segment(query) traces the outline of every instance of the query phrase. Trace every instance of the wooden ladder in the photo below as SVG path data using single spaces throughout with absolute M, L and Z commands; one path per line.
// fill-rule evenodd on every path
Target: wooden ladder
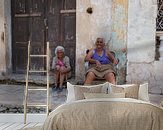
M 27 107 L 46 107 L 46 113 L 48 116 L 49 112 L 49 42 L 47 42 L 46 53 L 46 55 L 31 55 L 30 52 L 30 40 L 28 43 L 28 59 L 27 66 L 26 81 L 26 87 L 24 93 L 24 124 L 26 124 L 27 118 Z M 46 88 L 29 88 L 28 79 L 29 81 L 29 73 L 46 73 L 47 83 Z M 46 91 L 47 99 L 46 98 L 46 103 L 42 104 L 40 103 L 36 104 L 36 103 L 31 104 L 33 103 L 28 103 L 28 93 L 31 91 Z M 30 64 L 31 60 L 29 60 L 33 57 L 36 57 L 34 58 L 39 57 L 46 58 L 46 70 L 31 70 L 30 68 Z

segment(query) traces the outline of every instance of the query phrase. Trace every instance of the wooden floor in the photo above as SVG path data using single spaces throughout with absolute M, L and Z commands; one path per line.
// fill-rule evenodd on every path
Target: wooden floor
M 43 124 L 47 116 L 45 115 L 47 114 L 27 114 L 27 122 L 28 123 L 24 124 L 24 114 L 0 114 L 0 130 L 21 130 L 19 129 L 33 127 L 44 125 Z
M 0 130 L 21 130 L 19 129 L 25 128 L 39 126 L 43 125 L 43 123 L 31 123 L 23 124 L 25 123 L 20 123 L 14 122 L 16 123 L 11 122 L 13 123 L 9 122 L 5 122 L 7 123 L 0 123 Z

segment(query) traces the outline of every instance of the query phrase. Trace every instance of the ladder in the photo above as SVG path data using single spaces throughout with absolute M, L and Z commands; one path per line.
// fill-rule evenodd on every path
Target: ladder
M 49 111 L 49 42 L 47 42 L 46 53 L 45 55 L 31 55 L 30 52 L 30 41 L 28 41 L 28 57 L 27 66 L 26 81 L 26 85 L 24 93 L 24 124 L 26 124 L 27 118 L 27 107 L 42 107 L 46 108 L 46 113 L 48 117 Z M 46 77 L 47 83 L 46 88 L 30 88 L 29 85 L 28 81 L 29 79 L 29 73 L 46 73 Z M 47 100 L 46 98 L 46 103 L 42 104 L 40 103 L 36 104 L 36 103 L 31 104 L 33 103 L 28 103 L 28 93 L 32 91 L 44 91 L 46 92 Z M 31 70 L 30 67 L 31 58 L 33 57 L 41 57 L 46 59 L 46 71 L 45 69 L 43 70 Z

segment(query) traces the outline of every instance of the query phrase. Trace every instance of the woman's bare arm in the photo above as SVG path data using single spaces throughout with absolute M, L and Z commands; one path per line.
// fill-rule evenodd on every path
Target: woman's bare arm
M 112 54 L 109 50 L 106 50 L 108 57 L 112 60 L 110 61 L 114 64 L 117 64 L 118 62 L 118 61 Z
M 101 65 L 101 63 L 99 61 L 92 58 L 94 49 L 91 49 L 88 53 L 85 58 L 85 61 L 88 61 L 89 63 L 96 64 L 96 67 L 100 67 Z
M 86 55 L 84 60 L 89 62 L 90 63 L 96 63 L 96 60 L 92 59 L 94 49 L 90 49 L 87 55 Z

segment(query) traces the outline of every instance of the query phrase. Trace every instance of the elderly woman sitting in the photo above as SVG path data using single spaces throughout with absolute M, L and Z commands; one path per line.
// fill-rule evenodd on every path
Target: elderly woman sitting
M 117 64 L 118 62 L 117 58 L 116 60 L 115 58 L 108 49 L 105 49 L 105 45 L 104 40 L 103 38 L 97 38 L 95 44 L 96 47 L 95 48 L 90 50 L 86 56 L 85 59 L 86 62 L 87 60 L 90 64 L 90 69 L 87 71 L 86 76 L 85 83 L 83 84 L 91 84 L 94 79 L 97 78 L 105 78 L 106 80 L 107 81 L 114 84 L 116 83 L 115 74 L 116 74 L 114 68 L 113 69 L 113 64 Z
M 61 46 L 57 46 L 55 50 L 55 55 L 56 55 L 53 59 L 52 65 L 52 69 L 54 70 L 55 83 L 55 87 L 53 87 L 57 90 L 59 91 L 57 92 L 61 92 L 63 88 L 63 84 L 64 80 L 67 75 L 71 70 L 70 64 L 69 57 L 64 55 L 65 51 L 64 48 Z

